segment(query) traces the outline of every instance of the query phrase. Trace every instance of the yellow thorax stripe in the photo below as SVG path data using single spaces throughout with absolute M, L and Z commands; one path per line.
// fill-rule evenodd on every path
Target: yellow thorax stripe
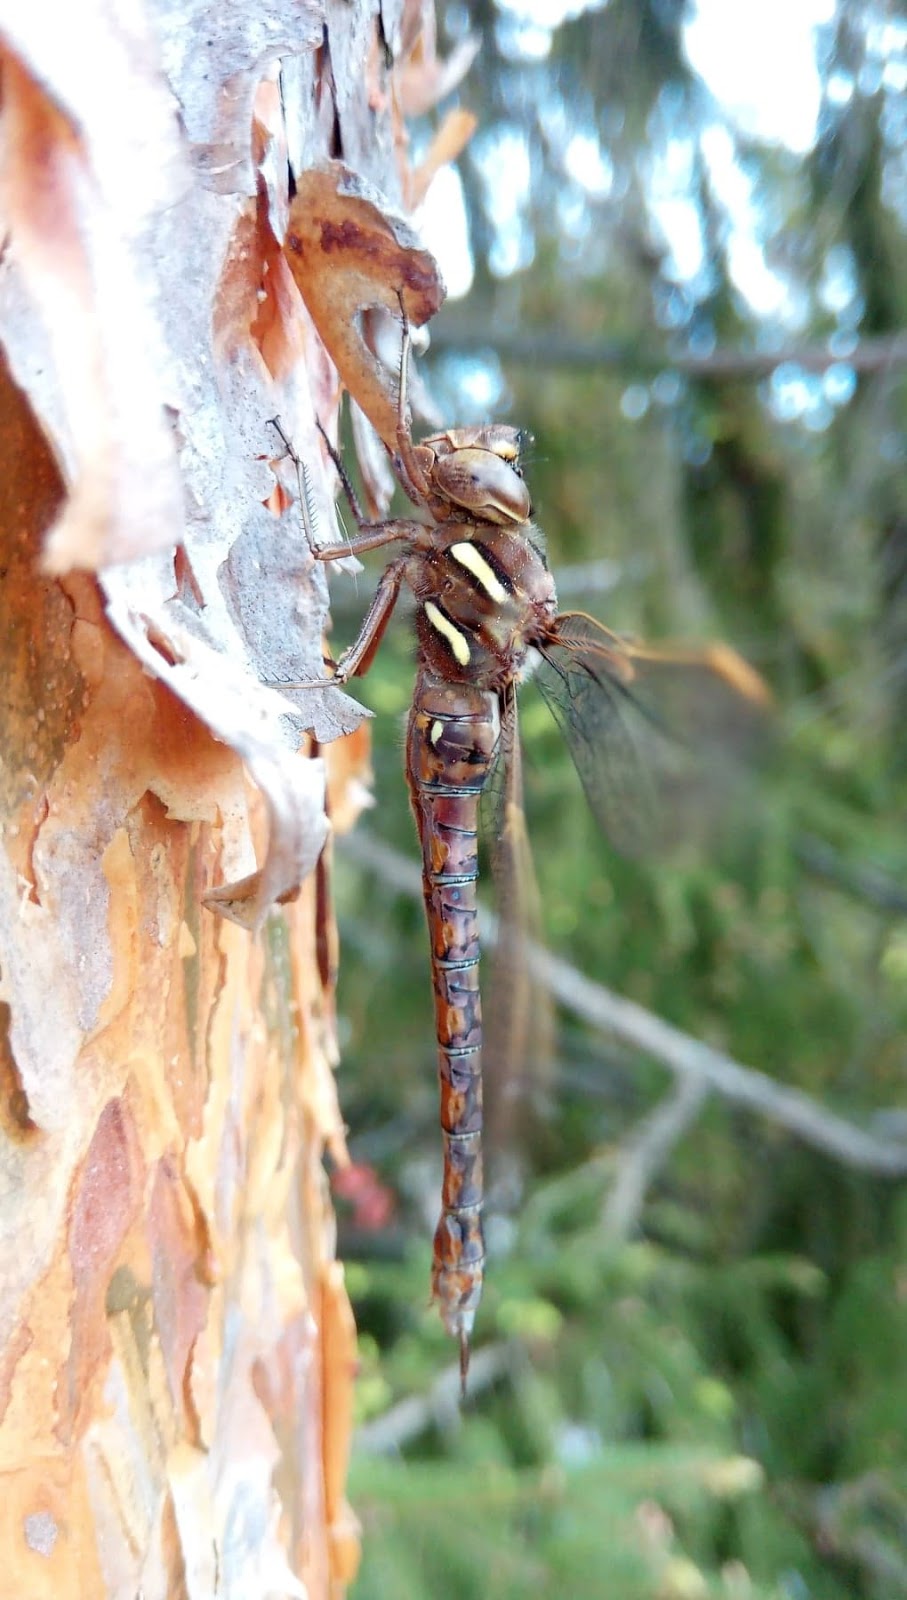
M 498 604 L 503 604 L 507 597 L 507 592 L 499 580 L 489 563 L 474 544 L 464 541 L 449 546 L 449 554 L 464 568 L 470 572 L 492 601 Z
M 447 641 L 455 659 L 460 666 L 467 666 L 470 660 L 470 650 L 467 638 L 439 608 L 431 601 L 425 601 L 424 612 L 430 623 Z

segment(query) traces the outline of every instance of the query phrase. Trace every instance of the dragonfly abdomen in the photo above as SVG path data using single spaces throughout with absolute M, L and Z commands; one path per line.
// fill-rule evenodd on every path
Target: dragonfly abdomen
M 429 926 L 435 1008 L 444 1166 L 441 1215 L 434 1237 L 432 1291 L 448 1331 L 460 1339 L 463 1370 L 468 1356 L 468 1341 L 481 1295 L 484 1257 L 481 1211 L 483 1196 L 482 1148 L 482 1029 L 476 887 L 478 800 L 496 756 L 500 732 L 499 697 L 493 692 L 442 682 L 421 673 L 417 686 L 407 739 L 407 771 L 422 848 L 424 895 Z

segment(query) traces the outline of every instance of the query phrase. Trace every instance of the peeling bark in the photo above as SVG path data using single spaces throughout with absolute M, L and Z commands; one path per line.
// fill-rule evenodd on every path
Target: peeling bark
M 0 2 L 4 92 L 0 187 L 5 243 L 0 266 L 0 586 L 6 707 L 0 753 L 0 1022 L 0 1465 L 5 1493 L 0 1549 L 6 1591 L 32 1597 L 337 1596 L 357 1567 L 357 1525 L 344 1497 L 356 1348 L 321 1155 L 346 1159 L 335 1091 L 334 968 L 326 782 L 334 821 L 352 822 L 364 794 L 369 756 L 359 708 L 337 691 L 300 705 L 269 685 L 318 675 L 327 600 L 269 419 L 278 413 L 304 461 L 321 537 L 334 527 L 332 484 L 315 420 L 335 424 L 339 378 L 286 261 L 287 171 L 321 164 L 340 144 L 346 162 L 398 204 L 420 184 L 407 167 L 400 105 L 431 97 L 460 67 L 438 63 L 427 9 L 282 0 L 222 6 L 149 0 L 126 13 L 112 0 L 44 11 Z

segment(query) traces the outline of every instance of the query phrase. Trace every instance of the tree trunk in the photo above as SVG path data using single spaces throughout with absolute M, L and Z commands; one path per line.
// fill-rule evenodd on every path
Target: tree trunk
M 298 172 L 336 150 L 396 199 L 403 180 L 399 107 L 406 70 L 434 65 L 429 14 L 407 5 L 405 50 L 400 15 L 362 0 L 321 8 L 315 0 L 120 8 L 114 0 L 47 8 L 5 0 L 3 101 L 0 421 L 4 716 L 2 740 L 2 1074 L 0 1078 L 0 1457 L 6 1498 L 0 1536 L 4 1593 L 36 1597 L 319 1596 L 340 1593 L 356 1568 L 358 1530 L 344 1499 L 355 1348 L 321 1153 L 345 1158 L 332 1072 L 334 951 L 323 757 L 286 698 L 264 684 L 319 672 L 325 595 L 282 478 L 275 412 L 301 450 L 337 409 L 338 382 L 282 255 L 289 161 Z M 328 773 L 334 814 L 352 805 L 368 753 L 363 734 L 352 733 Z M 340 694 L 314 718 L 321 738 L 355 729 L 359 714 Z M 317 473 L 310 489 L 317 513 L 331 517 L 330 495 Z

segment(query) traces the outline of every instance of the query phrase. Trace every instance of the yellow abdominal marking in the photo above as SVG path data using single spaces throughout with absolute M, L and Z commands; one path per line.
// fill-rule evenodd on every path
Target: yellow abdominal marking
M 424 607 L 425 614 L 431 624 L 445 639 L 449 645 L 455 659 L 460 666 L 466 667 L 470 660 L 470 649 L 466 637 L 440 610 L 432 601 L 426 601 Z
M 467 542 L 460 542 L 449 547 L 449 554 L 472 575 L 493 601 L 498 604 L 503 604 L 507 597 L 507 593 L 488 562 L 474 544 Z
M 435 747 L 442 736 L 444 729 L 444 724 L 439 720 L 435 720 L 432 724 L 429 734 L 429 742 Z

